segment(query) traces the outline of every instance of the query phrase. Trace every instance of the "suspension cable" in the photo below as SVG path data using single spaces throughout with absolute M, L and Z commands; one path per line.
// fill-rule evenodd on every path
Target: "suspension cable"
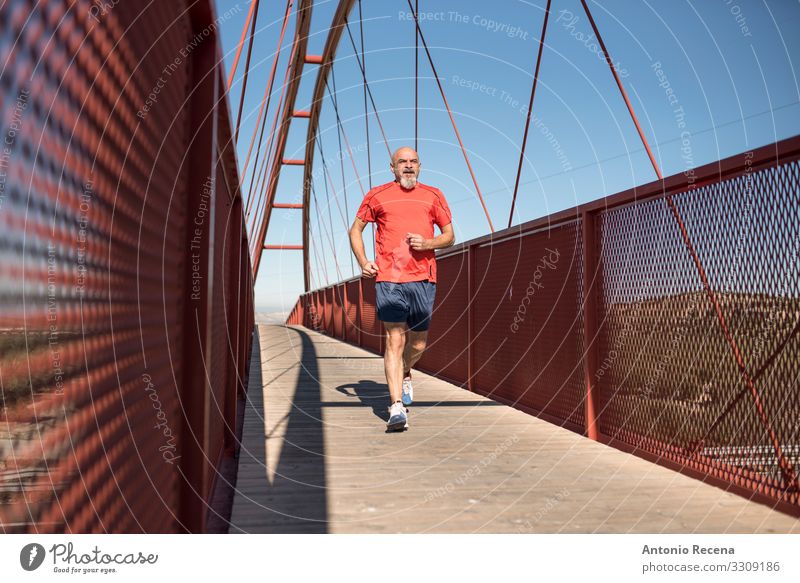
M 255 11 L 250 34 L 243 78 L 243 83 L 235 128 L 234 139 L 234 143 L 238 145 L 238 139 L 246 91 L 252 52 L 260 4 L 259 0 L 254 0 L 255 4 Z
M 320 220 L 318 204 L 314 186 L 312 180 L 311 187 L 312 195 L 314 199 L 315 205 L 315 210 L 318 222 L 320 223 L 329 241 L 334 259 L 337 275 L 340 281 L 342 278 L 341 271 L 339 265 L 334 242 L 331 233 L 329 233 L 325 227 L 324 223 L 321 223 Z M 330 204 L 327 205 L 330 207 Z
M 260 213 L 259 208 L 264 197 L 261 188 L 262 184 L 266 187 L 266 182 L 267 172 L 271 162 L 275 162 L 272 149 L 277 135 L 276 131 L 279 117 L 283 106 L 284 98 L 288 89 L 288 81 L 292 63 L 295 57 L 297 49 L 296 38 L 293 42 L 293 46 L 283 84 L 281 89 L 281 93 L 270 133 L 268 140 L 268 148 L 265 155 L 262 159 L 260 173 L 256 181 L 256 175 L 257 161 L 253 166 L 253 172 L 250 183 L 248 197 L 249 199 L 255 186 L 258 199 L 257 200 L 255 215 L 256 219 Z
M 357 167 L 355 163 L 352 151 L 343 126 L 339 112 L 335 95 L 335 79 L 333 75 L 333 69 L 331 69 L 332 76 L 332 80 L 334 84 L 334 90 L 332 93 L 331 89 L 326 80 L 326 86 L 330 95 L 332 100 L 337 121 L 337 126 L 341 134 L 344 139 L 353 168 L 356 175 L 357 181 L 362 193 L 362 197 L 366 195 Z M 341 141 L 340 143 L 340 154 L 341 152 Z
M 325 178 L 330 178 L 324 163 L 323 161 L 323 184 L 325 188 L 326 204 L 328 211 L 331 236 L 334 232 L 333 222 L 332 220 L 331 199 L 330 192 L 328 188 L 328 184 Z M 335 196 L 336 192 L 333 188 L 334 199 L 340 212 L 345 229 L 347 233 L 347 225 L 338 200 L 338 196 Z M 321 141 L 318 140 L 320 154 L 323 157 Z M 316 203 L 316 196 L 312 180 L 312 192 Z M 351 266 L 351 270 L 354 270 L 352 258 L 352 254 L 350 254 Z M 331 188 L 333 184 L 331 180 Z
M 254 12 L 258 3 L 258 0 L 252 0 L 245 24 L 244 24 L 234 60 L 229 76 L 227 84 L 228 90 L 230 90 L 233 81 L 245 40 Z
M 362 73 L 363 81 L 364 109 L 365 131 L 367 147 L 368 173 L 368 184 L 370 189 L 372 189 L 371 154 L 369 126 L 369 116 L 367 98 L 367 90 L 366 67 L 363 27 L 362 2 L 358 0 L 359 23 L 361 46 L 361 58 L 359 65 Z M 345 19 L 346 27 L 352 44 L 353 40 L 350 30 L 349 23 Z M 355 46 L 353 45 L 354 53 L 358 56 Z
M 323 174 L 326 179 L 327 177 L 326 188 L 327 192 L 327 184 L 330 184 L 331 191 L 332 189 L 335 194 L 336 190 L 331 177 L 331 174 L 327 166 L 321 141 L 318 134 L 316 138 L 323 166 Z M 345 230 L 348 230 L 348 224 L 341 206 L 337 195 L 333 198 L 336 202 Z M 332 223 L 330 228 L 333 229 Z
M 491 233 L 495 231 L 487 208 L 479 187 L 462 140 L 457 128 L 453 115 L 446 98 L 442 84 L 437 72 L 430 52 L 419 24 L 417 13 L 411 3 L 411 0 L 407 0 L 409 6 L 412 11 L 416 28 L 438 86 L 456 136 L 469 171 L 479 199 L 490 227 Z
M 415 106 L 414 110 L 415 116 L 415 151 L 418 151 L 418 123 L 419 101 L 419 33 L 417 27 L 415 27 Z M 415 0 L 415 13 L 419 14 L 418 0 Z
M 357 62 L 361 70 L 369 99 L 384 141 L 388 153 L 391 157 L 391 151 L 386 134 L 381 121 L 379 115 L 372 92 L 366 77 L 365 68 L 359 58 L 357 49 L 351 32 L 349 27 L 349 23 L 345 20 L 345 24 Z
M 761 424 L 767 432 L 774 448 L 781 473 L 788 486 L 795 489 L 800 488 L 797 476 L 791 463 L 785 456 L 781 447 L 780 440 L 767 415 L 759 393 L 755 386 L 754 381 L 748 371 L 736 342 L 728 327 L 723 313 L 715 294 L 710 285 L 706 273 L 671 194 L 667 192 L 665 199 L 678 224 L 681 235 L 695 265 L 706 293 L 715 310 L 716 316 L 731 350 L 738 369 L 744 380 L 750 393 Z M 656 173 L 659 179 L 663 180 L 662 175 L 634 113 L 627 95 L 585 0 L 580 0 L 586 13 L 607 63 L 612 73 Z
M 274 80 L 283 41 L 291 10 L 294 0 L 287 0 L 287 4 L 282 26 L 277 45 L 269 78 L 261 104 L 258 116 L 250 142 L 246 158 L 242 172 L 242 180 L 243 180 L 247 170 L 256 136 L 260 125 L 260 133 L 256 157 L 258 159 L 263 136 L 274 84 Z
M 525 126 L 521 148 L 519 161 L 508 222 L 508 227 L 511 226 L 514 209 L 519 186 L 525 151 L 534 101 L 535 92 L 537 85 L 544 44 L 550 10 L 551 0 L 547 0 L 541 35 L 540 34 L 537 59 L 535 68 Z

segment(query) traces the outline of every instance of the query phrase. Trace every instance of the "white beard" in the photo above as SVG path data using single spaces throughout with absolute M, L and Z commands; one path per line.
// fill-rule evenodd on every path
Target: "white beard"
M 412 189 L 416 186 L 417 182 L 417 177 L 412 175 L 401 175 L 399 181 L 401 186 L 405 189 Z

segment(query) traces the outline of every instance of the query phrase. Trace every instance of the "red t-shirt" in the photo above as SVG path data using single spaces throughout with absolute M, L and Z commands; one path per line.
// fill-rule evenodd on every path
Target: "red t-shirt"
M 442 228 L 451 223 L 452 216 L 444 196 L 440 190 L 418 182 L 414 189 L 404 190 L 397 181 L 372 188 L 365 196 L 356 216 L 364 221 L 377 223 L 376 244 L 376 262 L 378 269 L 376 280 L 400 283 L 427 280 L 436 283 L 436 272 L 435 251 L 418 251 L 411 249 L 405 238 L 408 233 L 416 233 L 427 239 L 434 238 L 434 224 Z

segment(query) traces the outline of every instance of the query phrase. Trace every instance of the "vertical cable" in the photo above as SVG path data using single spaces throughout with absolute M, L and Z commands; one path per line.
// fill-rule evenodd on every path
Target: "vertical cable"
M 235 74 L 248 30 L 250 26 L 252 17 L 258 3 L 258 0 L 252 0 L 244 26 L 243 25 L 241 36 L 238 45 L 237 50 L 231 70 L 229 74 L 228 82 L 227 84 L 228 90 L 230 90 Z
M 419 99 L 419 87 L 418 89 L 419 81 L 419 33 L 417 27 L 415 27 L 415 105 L 414 109 L 415 115 L 415 151 L 418 151 L 418 121 Z M 418 0 L 415 0 L 415 14 L 419 14 L 418 4 Z
M 238 143 L 238 138 L 247 84 L 253 44 L 254 44 L 254 35 L 256 28 L 257 21 L 259 13 L 259 0 L 254 0 L 255 4 L 255 10 L 250 35 L 243 79 L 242 91 L 240 97 L 239 109 L 237 115 L 237 119 L 235 128 L 234 143 Z
M 725 318 L 716 296 L 708 280 L 706 272 L 690 238 L 680 213 L 671 194 L 666 194 L 665 199 L 676 221 L 685 245 L 690 254 L 707 295 L 714 309 L 723 334 L 729 345 L 738 369 L 752 397 L 754 406 L 760 422 L 768 435 L 776 455 L 782 476 L 788 487 L 798 489 L 800 485 L 791 461 L 784 455 L 780 441 L 767 415 L 762 401 L 753 379 L 748 371 L 738 346 L 729 329 Z M 655 171 L 659 179 L 663 180 L 662 175 L 634 112 L 612 60 L 607 50 L 587 4 L 585 0 L 581 0 L 582 4 L 608 64 Z
M 519 186 L 526 145 L 533 106 L 535 92 L 537 85 L 545 38 L 551 2 L 551 0 L 547 0 L 541 35 L 540 34 L 538 52 L 532 85 L 523 138 L 520 153 L 520 157 L 516 177 L 508 223 L 508 227 L 511 226 L 514 209 Z
M 359 19 L 361 47 L 361 65 L 363 81 L 364 108 L 365 116 L 365 129 L 367 149 L 368 167 L 368 180 L 369 188 L 372 189 L 371 157 L 370 138 L 368 118 L 369 118 L 368 112 L 367 91 L 366 68 L 364 40 L 362 6 L 361 0 L 358 0 Z
M 415 25 L 439 89 L 442 98 L 458 141 L 472 180 L 492 233 L 495 231 L 487 208 L 468 157 L 467 152 L 457 128 L 453 115 L 446 98 L 442 84 L 437 72 L 429 49 L 425 40 L 419 24 L 417 13 L 415 10 L 413 13 Z M 407 0 L 409 7 L 413 10 L 411 0 Z

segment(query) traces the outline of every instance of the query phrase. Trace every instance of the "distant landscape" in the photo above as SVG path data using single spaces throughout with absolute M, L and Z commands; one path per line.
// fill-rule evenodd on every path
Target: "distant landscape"
M 257 311 L 255 314 L 255 322 L 258 324 L 283 324 L 288 316 L 288 312 L 282 311 Z

